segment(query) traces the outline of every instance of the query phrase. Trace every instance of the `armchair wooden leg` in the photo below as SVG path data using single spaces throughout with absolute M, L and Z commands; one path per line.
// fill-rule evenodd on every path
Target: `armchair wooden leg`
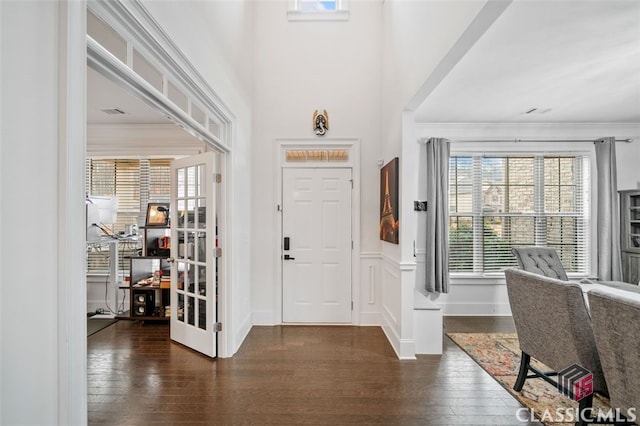
M 516 392 L 520 392 L 522 389 L 528 374 L 530 361 L 530 355 L 522 351 L 521 355 L 521 359 L 519 373 L 513 388 Z

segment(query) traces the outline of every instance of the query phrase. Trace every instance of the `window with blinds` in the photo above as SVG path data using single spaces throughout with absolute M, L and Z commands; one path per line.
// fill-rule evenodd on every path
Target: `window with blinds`
M 116 221 L 114 224 L 102 224 L 112 232 L 116 234 L 125 230 L 125 226 L 129 224 L 136 224 L 140 227 L 144 225 L 146 216 L 147 202 L 170 202 L 171 181 L 170 177 L 170 167 L 172 159 L 86 159 L 86 191 L 89 196 L 116 196 L 118 201 Z M 92 244 L 88 247 L 87 268 L 88 273 L 103 273 L 109 269 L 109 253 L 108 246 L 99 244 Z M 135 256 L 141 248 L 140 244 L 125 241 L 119 243 L 119 264 L 125 266 L 129 263 L 124 261 L 128 257 Z
M 478 155 L 450 156 L 450 189 L 449 268 L 451 272 L 491 273 L 501 271 L 508 267 L 518 266 L 511 252 L 511 248 L 519 246 L 547 246 L 556 249 L 567 272 L 588 274 L 589 270 L 589 158 L 585 155 L 544 155 L 502 154 L 498 156 Z

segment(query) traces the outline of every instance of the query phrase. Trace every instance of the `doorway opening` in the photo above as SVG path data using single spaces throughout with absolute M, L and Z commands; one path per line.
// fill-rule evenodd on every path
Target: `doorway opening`
M 110 287 L 116 314 L 135 319 L 138 312 L 144 320 L 166 320 L 173 328 L 179 328 L 183 331 L 175 334 L 175 340 L 211 356 L 231 357 L 232 316 L 228 299 L 228 266 L 232 263 L 230 250 L 221 259 L 218 253 L 227 246 L 227 222 L 228 180 L 223 177 L 231 161 L 231 114 L 193 67 L 139 3 L 116 4 L 92 2 L 87 5 L 87 68 L 91 81 L 107 81 L 112 85 L 98 94 L 108 98 L 116 94 L 124 94 L 131 103 L 126 107 L 120 107 L 117 102 L 124 102 L 121 97 L 114 105 L 98 108 L 102 122 L 89 122 L 87 156 L 93 158 L 133 158 L 147 163 L 160 158 L 171 158 L 170 191 L 161 195 L 167 199 L 158 200 L 142 197 L 138 200 L 140 210 L 125 225 L 144 227 L 142 255 L 148 256 L 150 243 L 163 253 L 157 254 L 173 266 L 148 272 L 153 284 L 163 285 L 162 279 L 155 279 L 156 272 L 171 271 L 170 291 L 154 287 L 134 288 L 147 282 L 125 282 L 124 277 L 127 265 L 111 271 Z M 153 230 L 161 233 L 150 238 L 144 219 L 148 207 L 154 201 L 164 202 L 165 223 L 152 225 Z M 125 299 L 127 294 L 132 302 L 119 304 L 120 298 Z M 120 230 L 112 229 L 111 233 L 119 240 Z M 192 158 L 197 163 L 177 165 Z M 88 116 L 95 117 L 94 112 L 88 105 Z M 142 298 L 138 307 L 136 297 Z

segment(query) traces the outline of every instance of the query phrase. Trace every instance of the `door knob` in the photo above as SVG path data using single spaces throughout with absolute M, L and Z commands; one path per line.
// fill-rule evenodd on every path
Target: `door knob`
M 284 260 L 295 260 L 295 258 L 290 256 L 291 255 L 285 254 L 284 256 Z

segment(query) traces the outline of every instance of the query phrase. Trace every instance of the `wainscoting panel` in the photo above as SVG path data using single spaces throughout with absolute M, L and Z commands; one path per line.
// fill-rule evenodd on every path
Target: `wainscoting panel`
M 381 281 L 382 277 L 381 260 L 381 254 L 374 252 L 363 252 L 360 256 L 360 286 L 359 290 L 360 325 L 367 326 L 378 326 L 382 324 L 382 318 L 381 314 L 382 308 L 382 296 Z
M 401 347 L 401 325 L 399 321 L 401 314 L 401 302 L 400 281 L 399 268 L 395 265 L 385 258 L 382 262 L 382 328 L 390 343 L 398 355 Z

